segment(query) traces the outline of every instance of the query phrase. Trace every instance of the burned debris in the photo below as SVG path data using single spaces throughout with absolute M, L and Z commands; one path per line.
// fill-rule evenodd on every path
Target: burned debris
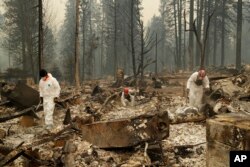
M 55 127 L 50 130 L 44 129 L 44 124 L 42 107 L 39 103 L 39 97 L 36 85 L 28 86 L 23 83 L 11 84 L 5 83 L 1 89 L 2 99 L 0 109 L 0 166 L 89 166 L 119 166 L 123 167 L 148 166 L 205 166 L 206 164 L 210 167 L 219 165 L 226 166 L 223 162 L 228 161 L 226 156 L 229 151 L 235 149 L 245 150 L 249 149 L 249 94 L 249 86 L 250 78 L 248 74 L 244 72 L 237 75 L 219 70 L 209 75 L 211 79 L 209 92 L 205 94 L 204 98 L 207 103 L 200 109 L 188 106 L 185 97 L 185 84 L 190 73 L 183 73 L 163 75 L 154 80 L 150 77 L 145 79 L 144 94 L 140 94 L 139 89 L 135 89 L 135 106 L 122 106 L 120 98 L 122 90 L 128 80 L 123 80 L 114 86 L 110 81 L 104 80 L 86 82 L 82 88 L 77 90 L 69 86 L 63 86 L 61 96 L 56 102 L 56 109 L 54 114 L 55 122 Z M 154 81 L 161 83 L 158 87 Z M 222 145 L 216 145 L 218 141 Z M 220 155 L 222 150 L 224 154 Z
M 101 148 L 112 148 L 129 147 L 138 145 L 140 143 L 145 142 L 160 141 L 167 137 L 168 137 L 169 127 L 169 123 L 168 119 L 167 112 L 155 115 L 141 115 L 137 117 L 128 119 L 115 120 L 106 122 L 97 122 L 90 124 L 82 125 L 80 129 L 82 130 L 83 139 Z

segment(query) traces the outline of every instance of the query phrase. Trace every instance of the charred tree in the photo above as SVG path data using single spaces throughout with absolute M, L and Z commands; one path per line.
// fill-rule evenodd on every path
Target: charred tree
M 236 68 L 239 69 L 241 68 L 241 44 L 242 28 L 242 0 L 238 0 L 237 7 L 237 38 L 236 43 L 237 41 L 236 46 Z
M 216 61 L 217 49 L 217 25 L 218 19 L 217 21 L 218 16 L 218 12 L 216 10 L 215 12 L 214 17 L 213 28 L 214 26 L 213 31 L 214 31 L 213 34 L 213 49 L 214 47 L 213 52 L 213 65 L 216 65 Z M 216 0 L 214 1 L 215 5 L 214 3 L 215 7 L 215 11 L 218 7 L 218 1 Z
M 207 26 L 206 27 L 206 31 L 204 32 L 203 41 L 202 41 L 200 36 L 199 38 L 199 35 L 197 31 L 196 22 L 196 20 L 194 20 L 192 28 L 194 29 L 186 29 L 186 23 L 185 14 L 185 10 L 184 12 L 185 27 L 185 31 L 193 31 L 195 35 L 200 52 L 200 68 L 204 68 L 205 53 L 206 49 L 206 44 L 208 36 L 208 32 L 211 18 L 212 18 L 214 11 L 208 16 Z
M 87 16 L 87 5 L 88 7 L 86 0 L 84 0 L 81 4 L 81 8 L 83 13 L 82 16 L 82 60 L 81 75 L 81 80 L 85 80 L 85 65 L 86 67 L 85 63 L 86 64 L 85 60 L 86 62 L 85 58 L 86 60 L 85 56 L 86 58 L 86 46 L 85 48 L 86 42 L 86 28 L 87 24 L 86 26 Z
M 190 31 L 189 34 L 189 44 L 188 48 L 189 52 L 189 68 L 190 72 L 192 70 L 194 66 L 194 61 L 193 63 L 194 59 L 194 37 L 192 31 Z M 190 7 L 189 22 L 189 28 L 192 29 L 193 29 L 192 26 L 192 24 L 194 20 L 194 0 L 190 0 Z
M 225 58 L 225 19 L 226 15 L 225 17 L 226 13 L 225 15 L 226 9 L 226 1 L 228 0 L 223 0 L 222 5 L 222 21 L 221 25 L 222 23 L 221 28 L 221 66 L 224 66 Z
M 182 60 L 183 60 L 182 57 L 182 40 L 183 42 L 182 35 L 182 0 L 178 0 L 177 3 L 178 23 L 178 40 L 179 52 L 178 61 L 177 65 L 178 63 L 178 68 L 180 69 L 183 63 Z
M 173 0 L 174 14 L 174 22 L 175 36 L 175 46 L 176 44 L 175 49 L 175 63 L 177 66 L 177 68 L 179 68 L 179 64 L 178 66 L 179 60 L 179 49 L 180 51 L 179 47 L 178 38 L 178 34 L 177 19 L 177 13 L 176 6 L 176 2 L 177 1 Z
M 207 31 L 206 30 L 207 23 L 208 21 L 209 13 L 211 13 L 211 1 L 207 0 L 205 0 L 204 9 L 204 17 L 203 32 Z M 210 43 L 211 39 L 210 36 L 210 32 L 208 32 L 208 37 L 206 45 L 206 48 L 209 48 L 207 49 L 205 55 L 206 53 L 205 62 L 206 66 L 208 66 L 210 62 Z
M 76 20 L 75 24 L 76 22 L 75 31 L 75 63 L 74 61 L 75 65 L 75 84 L 78 89 L 80 86 L 80 69 L 79 54 L 79 19 L 80 21 L 79 14 L 79 10 L 80 0 L 76 0 Z
M 117 56 L 117 0 L 114 0 L 114 78 L 116 77 L 117 63 L 118 65 Z
M 201 41 L 201 30 L 203 18 L 203 12 L 204 4 L 203 0 L 198 0 L 197 7 L 198 11 L 197 9 L 197 24 L 195 28 L 197 33 L 196 39 L 199 41 Z M 201 60 L 200 61 L 201 56 L 200 55 L 202 51 L 201 52 L 201 47 L 202 47 L 198 42 L 198 45 L 200 46 L 196 47 L 196 52 L 195 65 L 198 66 Z M 205 46 L 205 43 L 204 44 Z
M 39 66 L 39 72 L 43 67 L 43 33 L 44 35 L 43 30 L 43 4 L 42 0 L 39 0 L 39 47 L 38 52 L 39 58 L 38 62 Z
M 134 37 L 135 39 L 134 31 L 135 27 L 134 26 L 134 8 L 135 0 L 131 0 L 130 13 L 130 38 L 131 48 L 132 64 L 134 77 L 137 78 L 136 73 L 136 61 L 135 50 Z

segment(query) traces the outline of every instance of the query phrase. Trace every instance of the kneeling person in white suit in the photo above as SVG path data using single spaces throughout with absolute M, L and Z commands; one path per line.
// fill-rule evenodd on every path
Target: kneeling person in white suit
M 135 97 L 132 95 L 130 93 L 128 88 L 124 88 L 124 92 L 123 90 L 121 97 L 121 102 L 123 106 L 129 106 L 127 105 L 134 106 L 135 101 Z
M 194 72 L 190 77 L 187 82 L 187 92 L 189 101 L 189 105 L 193 107 L 195 107 L 199 109 L 202 107 L 203 103 L 202 99 L 203 99 L 204 90 L 208 90 L 209 88 L 209 82 L 208 78 L 204 69 L 200 69 L 198 72 Z

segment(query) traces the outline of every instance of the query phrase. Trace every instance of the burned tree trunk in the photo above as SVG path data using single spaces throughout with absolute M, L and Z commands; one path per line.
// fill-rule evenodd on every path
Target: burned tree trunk
M 43 52 L 44 42 L 43 37 L 44 39 L 43 22 L 43 1 L 41 0 L 39 0 L 39 52 L 38 50 L 39 58 L 39 72 L 43 67 Z
M 79 14 L 79 10 L 80 0 L 76 0 L 76 14 L 75 31 L 75 56 L 74 60 L 75 70 L 74 75 L 75 80 L 75 84 L 77 88 L 80 88 L 80 58 L 79 53 L 80 55 L 79 51 L 80 53 L 79 46 L 80 46 L 79 41 L 79 23 L 80 19 Z
M 205 36 L 203 37 L 203 41 L 202 43 L 201 38 L 197 30 L 196 24 L 196 20 L 193 21 L 193 24 L 192 29 L 186 29 L 186 25 L 183 27 L 185 27 L 185 31 L 193 31 L 195 35 L 198 45 L 198 46 L 200 50 L 200 68 L 204 68 L 205 54 L 206 44 L 208 36 L 208 32 L 211 18 L 212 18 L 214 12 L 211 12 L 213 13 L 209 15 L 206 28 Z M 186 24 L 186 20 L 184 16 L 185 25 Z M 185 17 L 185 13 L 184 11 L 184 15 Z
M 111 86 L 114 87 L 119 87 L 123 85 L 124 83 L 124 70 L 120 68 L 121 69 L 117 69 L 116 74 L 116 82 Z

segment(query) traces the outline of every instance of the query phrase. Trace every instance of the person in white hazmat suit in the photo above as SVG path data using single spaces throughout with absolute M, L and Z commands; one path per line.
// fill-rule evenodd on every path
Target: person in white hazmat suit
M 134 106 L 135 101 L 135 97 L 134 96 L 130 94 L 129 88 L 124 88 L 124 89 L 121 96 L 121 102 L 124 107 L 129 105 L 130 106 Z
M 56 78 L 55 78 L 49 73 L 45 70 L 43 69 L 41 70 L 40 71 L 40 76 L 41 78 L 39 84 L 39 92 L 41 101 L 43 104 L 44 113 L 45 117 L 45 121 L 46 129 L 51 129 L 53 126 L 53 114 L 55 106 L 55 99 L 59 97 L 61 88 Z
M 189 101 L 189 105 L 193 107 L 195 107 L 199 109 L 202 107 L 203 103 L 203 97 L 204 91 L 210 90 L 209 89 L 209 80 L 204 69 L 200 69 L 198 72 L 194 72 L 189 78 L 187 82 L 187 96 Z

